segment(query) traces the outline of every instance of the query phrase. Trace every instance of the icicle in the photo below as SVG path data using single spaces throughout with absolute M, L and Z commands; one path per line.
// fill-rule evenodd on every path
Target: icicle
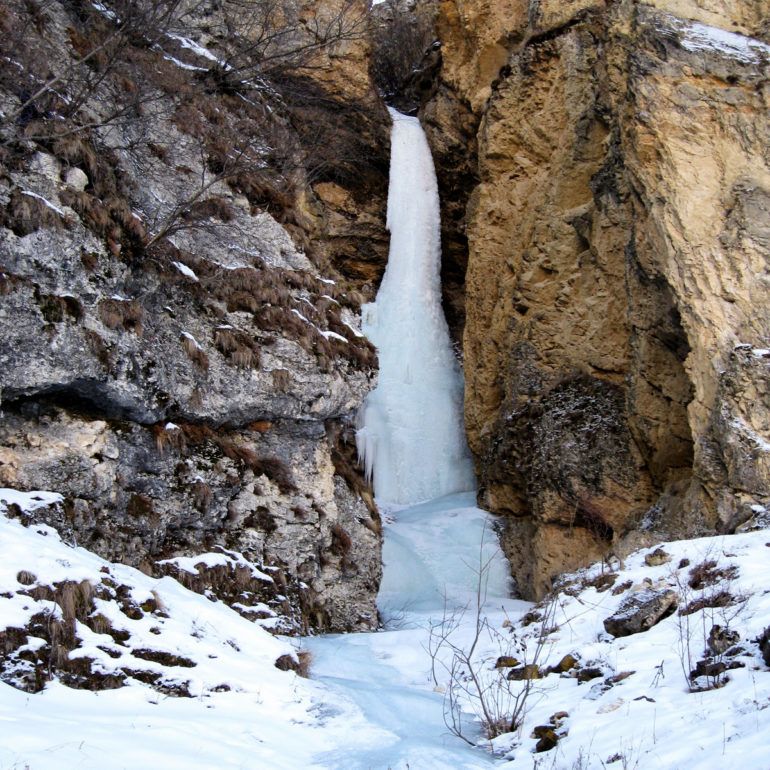
M 460 370 L 452 351 L 448 329 L 441 305 L 440 266 L 440 213 L 436 177 L 428 142 L 418 120 L 390 110 L 393 122 L 387 225 L 391 235 L 389 261 L 375 302 L 363 308 L 364 331 L 378 349 L 380 368 L 378 387 L 369 394 L 359 416 L 357 446 L 378 500 L 384 503 L 408 504 L 474 488 L 474 474 L 464 435 L 462 416 L 463 383 Z

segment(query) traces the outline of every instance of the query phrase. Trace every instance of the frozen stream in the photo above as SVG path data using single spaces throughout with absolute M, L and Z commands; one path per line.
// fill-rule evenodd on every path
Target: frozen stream
M 333 689 L 335 697 L 363 715 L 367 728 L 357 728 L 349 743 L 315 758 L 315 767 L 372 770 L 422 770 L 456 768 L 487 768 L 493 763 L 490 754 L 470 746 L 449 732 L 444 721 L 444 694 L 448 677 L 446 668 L 431 666 L 429 628 L 448 614 L 470 607 L 452 636 L 454 643 L 469 647 L 473 639 L 480 572 L 484 583 L 482 604 L 495 629 L 504 623 L 503 607 L 514 616 L 525 604 L 509 600 L 509 568 L 500 550 L 488 515 L 475 507 L 474 478 L 462 422 L 462 376 L 453 352 L 441 304 L 440 267 L 440 217 L 436 178 L 429 147 L 418 120 L 390 110 L 393 121 L 388 221 L 391 238 L 389 262 L 375 302 L 364 307 L 364 330 L 377 347 L 380 364 L 379 384 L 367 399 L 359 417 L 358 446 L 386 520 L 383 554 L 384 574 L 377 604 L 386 629 L 378 633 L 330 636 L 309 640 L 314 675 Z M 477 726 L 470 720 L 464 732 L 475 739 Z
M 490 566 L 486 582 L 485 612 L 496 627 L 503 625 L 503 606 L 512 618 L 530 605 L 509 599 L 509 570 L 492 531 L 488 515 L 474 506 L 474 493 L 454 494 L 393 513 L 385 531 L 383 557 L 385 568 L 378 604 L 387 629 L 377 633 L 326 636 L 310 639 L 308 645 L 313 655 L 313 676 L 330 685 L 337 696 L 357 704 L 372 727 L 368 733 L 351 736 L 351 744 L 316 757 L 317 767 L 358 770 L 447 770 L 451 768 L 488 768 L 494 764 L 489 754 L 480 749 L 474 749 L 448 732 L 443 719 L 443 695 L 431 680 L 431 661 L 428 652 L 429 624 L 443 618 L 445 597 L 450 609 L 475 605 L 479 559 Z M 469 645 L 473 634 L 473 619 L 470 611 L 454 639 Z M 473 736 L 475 727 L 469 724 L 468 733 Z M 439 685 L 447 677 L 439 675 Z

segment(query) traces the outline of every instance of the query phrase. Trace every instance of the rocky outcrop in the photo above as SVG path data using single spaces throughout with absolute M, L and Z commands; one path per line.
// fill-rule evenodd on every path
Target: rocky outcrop
M 606 632 L 616 637 L 622 637 L 646 631 L 673 613 L 677 607 L 679 598 L 676 592 L 670 589 L 656 591 L 649 588 L 630 595 L 622 602 L 617 611 L 603 621 L 604 628 Z
M 480 504 L 509 518 L 504 543 L 522 593 L 541 596 L 557 573 L 633 543 L 709 530 L 729 531 L 769 504 L 766 346 L 770 328 L 766 310 L 770 173 L 767 156 L 767 4 L 707 2 L 476 2 L 459 4 L 440 2 L 438 20 L 443 59 L 441 81 L 426 111 L 440 166 L 448 144 L 466 148 L 447 168 L 474 167 L 479 179 L 454 227 L 468 242 L 465 336 L 466 426 L 480 477 Z
M 360 302 L 382 266 L 386 149 L 384 112 L 369 81 L 365 4 L 289 4 L 296 13 L 278 21 L 233 17 L 226 2 L 204 18 L 171 3 L 186 14 L 148 26 L 144 15 L 125 33 L 100 5 L 74 12 L 69 4 L 50 3 L 41 18 L 28 18 L 34 7 L 11 3 L 1 19 L 10 35 L 24 21 L 25 39 L 10 38 L 20 73 L 0 81 L 3 113 L 0 186 L 0 384 L 4 419 L 0 425 L 0 487 L 56 490 L 64 504 L 34 512 L 69 538 L 108 558 L 160 575 L 169 572 L 168 559 L 228 552 L 272 576 L 274 590 L 264 595 L 284 631 L 371 629 L 377 625 L 375 598 L 381 570 L 379 518 L 370 493 L 351 461 L 350 420 L 376 376 L 376 353 L 358 331 Z M 190 582 L 192 588 L 240 605 L 255 591 L 239 568 L 226 569 Z M 260 53 L 259 66 L 242 52 L 259 50 L 259 24 L 290 23 L 292 32 L 276 38 L 287 48 Z M 324 31 L 317 74 L 307 58 L 307 36 Z M 55 76 L 56 93 L 20 87 Z M 155 14 L 166 5 L 137 3 L 137 14 Z M 51 71 L 40 72 L 41 50 Z

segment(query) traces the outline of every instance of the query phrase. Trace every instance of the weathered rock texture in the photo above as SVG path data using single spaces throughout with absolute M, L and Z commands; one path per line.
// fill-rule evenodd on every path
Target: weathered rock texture
M 362 288 L 382 268 L 387 120 L 369 79 L 365 3 L 290 3 L 280 23 L 293 23 L 294 35 L 280 38 L 290 51 L 333 22 L 342 6 L 351 8 L 353 29 L 312 58 L 274 51 L 277 69 L 242 57 L 260 31 L 239 17 L 219 18 L 243 5 L 215 4 L 208 16 L 175 15 L 166 27 L 139 24 L 125 35 L 95 5 L 8 3 L 0 11 L 0 20 L 18 70 L 0 78 L 0 162 L 0 381 L 3 415 L 0 431 L 0 486 L 61 492 L 65 504 L 39 513 L 69 537 L 103 556 L 157 573 L 168 571 L 158 561 L 228 549 L 273 575 L 275 591 L 264 596 L 285 619 L 283 630 L 373 628 L 378 621 L 374 601 L 380 576 L 379 519 L 370 494 L 355 470 L 348 438 L 350 419 L 376 377 L 376 354 L 356 329 Z M 225 570 L 196 582 L 198 589 L 243 605 L 243 570 Z M 163 3 L 137 4 L 142 13 L 156 13 Z M 35 90 L 40 83 L 58 76 L 54 89 Z M 78 64 L 90 49 L 101 54 Z
M 662 532 L 674 537 L 706 530 L 730 530 L 770 503 L 770 414 L 768 410 L 768 261 L 770 257 L 770 157 L 768 153 L 768 2 L 604 2 L 600 0 L 476 2 L 440 1 L 437 22 L 443 57 L 440 84 L 424 111 L 443 176 L 460 173 L 473 187 L 464 215 L 453 220 L 458 242 L 467 234 L 468 258 L 465 335 L 466 425 L 480 480 L 480 503 L 509 517 L 505 545 L 522 593 L 540 596 L 557 573 Z M 725 30 L 745 37 L 724 37 Z

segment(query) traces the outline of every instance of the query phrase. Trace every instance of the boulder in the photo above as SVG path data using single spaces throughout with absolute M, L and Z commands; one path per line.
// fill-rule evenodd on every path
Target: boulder
M 615 613 L 604 620 L 604 626 L 606 631 L 616 637 L 622 637 L 645 631 L 673 613 L 678 605 L 679 597 L 675 591 L 668 589 L 660 591 L 652 589 L 645 589 L 626 598 Z

